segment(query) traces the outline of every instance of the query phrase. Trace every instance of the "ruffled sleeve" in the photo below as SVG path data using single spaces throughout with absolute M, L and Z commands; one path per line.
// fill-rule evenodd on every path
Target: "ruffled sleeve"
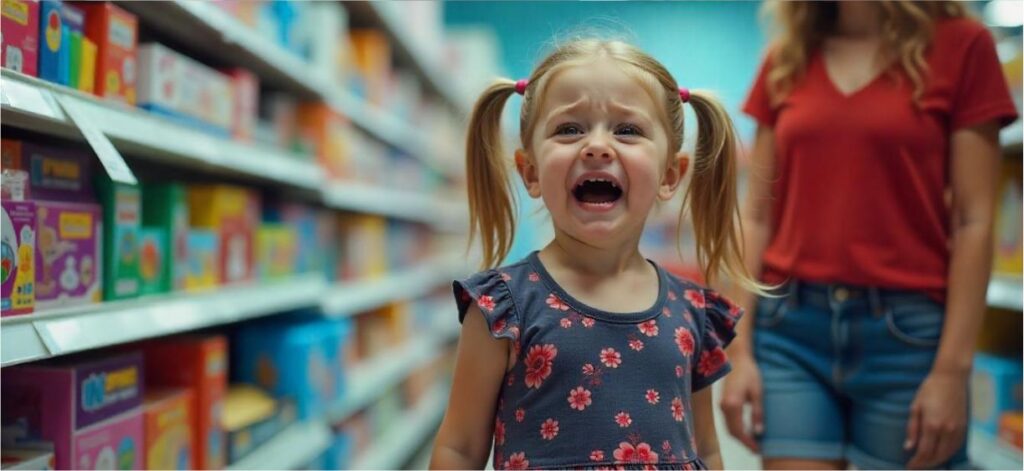
M 513 302 L 510 290 L 507 283 L 499 272 L 495 270 L 488 270 L 474 275 L 464 280 L 457 280 L 453 282 L 453 293 L 457 303 L 460 324 L 462 323 L 472 302 L 476 304 L 484 316 L 493 338 L 506 338 L 514 341 L 518 340 L 521 328 L 520 319 Z
M 713 290 L 705 289 L 703 298 L 704 304 L 703 319 L 699 319 L 702 331 L 699 345 L 700 351 L 693 356 L 691 390 L 697 391 L 713 383 L 728 373 L 731 369 L 724 349 L 736 337 L 735 328 L 736 324 L 743 314 L 743 310 Z

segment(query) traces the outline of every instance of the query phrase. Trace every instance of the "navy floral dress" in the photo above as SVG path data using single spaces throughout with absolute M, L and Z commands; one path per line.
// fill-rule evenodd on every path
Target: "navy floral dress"
M 669 274 L 656 265 L 660 287 L 656 304 L 646 311 L 631 313 L 608 313 L 576 301 L 556 284 L 534 252 L 525 259 L 512 265 L 479 273 L 453 284 L 461 321 L 471 303 L 476 303 L 485 317 L 493 337 L 511 340 L 517 361 L 504 377 L 495 418 L 494 469 L 705 469 L 697 454 L 691 408 L 691 393 L 708 386 L 731 370 L 723 348 L 732 340 L 741 310 L 715 292 Z

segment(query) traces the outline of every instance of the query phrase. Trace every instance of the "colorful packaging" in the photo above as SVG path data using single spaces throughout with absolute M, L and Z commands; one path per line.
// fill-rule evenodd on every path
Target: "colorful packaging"
M 34 365 L 4 368 L 0 373 L 4 387 L 2 391 L 3 423 L 6 432 L 17 429 L 17 435 L 28 440 L 44 440 L 53 442 L 57 469 L 139 469 L 141 465 L 142 427 L 141 407 L 143 394 L 143 357 L 137 352 L 103 357 L 95 356 L 76 359 L 66 359 Z
M 165 232 L 162 228 L 144 227 L 139 232 L 139 279 L 140 283 L 139 294 L 143 295 L 163 293 L 167 292 L 169 284 L 164 276 L 168 271 L 164 268 L 169 262 L 165 251 L 166 247 Z
M 92 157 L 88 152 L 77 149 L 36 145 L 24 142 L 21 147 L 22 152 L 23 168 L 30 172 L 29 189 L 30 198 L 34 200 L 73 201 L 95 201 L 92 182 L 93 169 L 91 165 Z
M 387 238 L 387 219 L 378 216 L 360 215 L 343 216 L 342 222 L 343 252 L 341 275 L 342 280 L 365 279 L 370 279 L 384 276 L 387 272 L 388 262 L 386 242 Z
M 0 169 L 17 170 L 27 170 L 23 156 L 22 141 L 11 139 L 5 139 L 0 140 Z M 26 191 L 26 197 L 28 196 Z
M 1020 411 L 1004 413 L 1001 418 L 999 428 L 999 439 L 1011 445 L 1019 450 L 1022 448 L 1022 440 L 1024 440 L 1024 418 Z
M 993 435 L 998 433 L 1000 416 L 1005 412 L 1012 411 L 1020 411 L 1022 407 L 1022 375 L 1020 358 L 1011 359 L 976 352 L 974 359 L 974 366 L 971 379 L 971 408 L 973 425 Z
M 273 400 L 263 391 L 250 385 L 232 385 L 225 398 L 223 422 L 227 440 L 228 460 L 233 463 L 241 459 L 271 439 L 286 427 L 295 422 L 296 418 L 295 406 L 292 402 L 285 400 Z
M 63 24 L 62 37 L 63 46 L 62 51 L 61 84 L 77 89 L 79 85 L 82 66 L 82 45 L 84 34 L 85 17 L 81 10 L 68 4 L 63 4 L 61 10 L 61 16 Z
M 234 104 L 230 78 L 158 43 L 148 43 L 140 46 L 138 52 L 139 67 L 138 102 L 140 107 L 191 126 L 227 135 L 232 131 Z
M 324 103 L 309 103 L 300 105 L 297 112 L 299 121 L 299 137 L 317 158 L 322 168 L 326 171 L 329 178 L 334 179 L 345 179 L 353 176 L 350 168 L 348 142 L 353 131 L 348 120 Z
M 352 52 L 353 63 L 356 68 L 358 81 L 356 88 L 364 93 L 367 100 L 375 104 L 380 104 L 386 99 L 388 82 L 392 72 L 391 65 L 392 52 L 388 38 L 384 33 L 376 29 L 351 29 L 349 35 Z
M 143 225 L 148 226 L 161 231 L 163 245 L 160 251 L 166 262 L 161 265 L 162 273 L 159 277 L 163 284 L 161 291 L 166 292 L 184 290 L 186 277 L 189 269 L 188 247 L 189 243 L 189 219 L 184 186 L 176 183 L 146 184 L 143 188 Z
M 97 177 L 97 184 L 104 209 L 104 259 L 103 272 L 104 300 L 117 300 L 137 297 L 139 293 L 139 257 L 140 253 L 139 232 L 141 225 L 141 192 L 137 186 L 112 181 L 104 175 Z
M 102 212 L 100 205 L 89 203 L 76 203 L 45 201 L 36 201 L 36 224 L 35 287 L 37 311 L 55 307 L 97 303 L 101 300 L 102 258 L 101 236 Z
M 147 373 L 147 384 L 151 386 L 188 388 L 193 394 L 193 412 L 190 428 L 193 432 L 191 448 L 195 457 L 195 467 L 202 469 L 222 469 L 227 463 L 226 437 L 222 423 L 223 403 L 227 390 L 227 370 L 228 364 L 227 339 L 222 336 L 186 336 L 153 341 L 147 344 L 145 350 Z
M 297 239 L 293 262 L 294 270 L 299 273 L 306 273 L 322 270 L 325 255 L 328 251 L 326 245 L 320 238 L 321 234 L 319 232 L 320 214 L 311 207 L 293 203 L 278 203 L 265 208 L 264 217 L 265 221 L 282 225 L 293 230 Z
M 38 62 L 39 48 L 38 44 L 39 30 L 39 3 L 34 0 L 2 0 L 0 7 L 0 28 L 3 32 L 0 41 L 0 66 L 32 76 L 38 76 Z
M 220 238 L 219 250 L 220 262 L 218 271 L 220 284 L 230 284 L 254 280 L 255 274 L 254 260 L 256 230 L 260 220 L 260 204 L 258 196 L 252 191 L 239 187 L 228 185 L 192 185 L 188 189 L 189 212 L 191 227 L 214 230 Z
M 234 109 L 232 123 L 232 133 L 235 138 L 242 141 L 249 141 L 255 128 L 258 113 L 259 95 L 259 84 L 257 76 L 246 69 L 237 68 L 224 71 L 231 81 L 231 85 L 234 95 Z
M 94 94 L 95 92 L 96 66 L 98 58 L 98 47 L 92 40 L 87 37 L 83 36 L 81 42 L 81 61 L 78 76 L 78 84 L 77 89 L 83 92 Z
M 220 239 L 216 231 L 206 230 L 189 230 L 186 250 L 188 259 L 184 282 L 186 291 L 199 291 L 216 288 L 220 277 Z
M 145 449 L 144 462 L 147 470 L 190 470 L 196 468 L 195 455 L 191 447 L 195 441 L 191 430 L 194 400 L 192 391 L 188 389 L 169 389 L 147 392 L 144 405 Z
M 62 2 L 58 0 L 41 0 L 40 5 L 40 43 L 38 59 L 39 65 L 38 73 L 40 78 L 56 83 L 61 83 L 61 67 L 68 67 L 61 62 L 70 57 L 66 55 L 64 36 L 65 29 L 61 12 Z
M 5 198 L 2 202 L 2 232 L 0 232 L 2 256 L 2 310 L 2 316 L 32 313 L 35 305 L 35 274 L 36 208 L 33 202 L 12 200 Z
M 297 242 L 295 229 L 282 224 L 262 224 L 258 230 L 256 247 L 257 251 L 256 261 L 259 273 L 259 280 L 264 281 L 283 279 L 295 274 L 295 265 L 297 249 Z
M 97 56 L 95 72 L 95 94 L 102 97 L 114 99 L 133 106 L 136 101 L 136 85 L 137 67 L 136 56 L 137 34 L 137 20 L 135 16 L 108 2 L 80 2 L 75 4 L 82 9 L 86 17 L 85 35 L 97 46 Z

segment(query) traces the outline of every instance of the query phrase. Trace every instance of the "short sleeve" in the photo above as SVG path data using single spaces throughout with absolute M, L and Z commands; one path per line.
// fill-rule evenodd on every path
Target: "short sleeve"
M 771 68 L 770 58 L 766 55 L 759 69 L 752 87 L 742 108 L 743 112 L 753 118 L 760 124 L 765 126 L 774 127 L 778 114 L 778 109 L 772 106 L 767 84 L 767 76 Z
M 993 38 L 987 29 L 981 28 L 967 49 L 961 68 L 962 74 L 957 84 L 951 111 L 952 129 L 959 129 L 995 120 L 1003 127 L 1015 121 L 1018 115 L 998 58 Z
M 735 327 L 744 311 L 730 301 L 713 290 L 708 289 L 704 291 L 704 315 L 702 321 L 701 339 L 699 343 L 700 349 L 693 357 L 691 389 L 697 391 L 710 385 L 728 373 L 731 369 L 724 350 L 735 337 Z
M 472 302 L 477 305 L 484 316 L 493 338 L 506 338 L 514 341 L 518 339 L 521 327 L 519 317 L 516 311 L 509 286 L 500 273 L 493 270 L 478 273 L 464 280 L 457 280 L 453 282 L 453 292 L 457 305 L 460 323 L 462 323 Z

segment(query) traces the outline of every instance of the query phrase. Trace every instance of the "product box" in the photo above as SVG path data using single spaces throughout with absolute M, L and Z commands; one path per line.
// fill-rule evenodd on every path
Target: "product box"
M 230 78 L 158 43 L 148 43 L 140 46 L 138 52 L 139 68 L 138 91 L 138 103 L 140 107 L 191 126 L 225 135 L 232 131 L 234 100 Z
M 260 280 L 264 281 L 284 279 L 295 274 L 295 265 L 297 249 L 296 230 L 284 224 L 265 223 L 260 226 L 257 233 L 256 249 L 257 253 L 256 261 Z
M 351 216 L 342 216 L 341 230 L 343 258 L 342 256 L 341 278 L 345 280 L 378 278 L 384 276 L 387 272 L 388 262 L 386 242 L 387 238 L 387 219 L 378 216 L 360 215 Z
M 312 418 L 323 412 L 344 393 L 343 347 L 348 338 L 351 327 L 348 321 L 311 318 L 303 319 L 277 319 L 242 325 L 232 343 L 235 363 L 233 376 L 240 382 L 258 385 L 279 398 L 294 398 L 300 419 Z
M 40 42 L 38 58 L 38 73 L 40 78 L 56 83 L 64 84 L 61 80 L 61 67 L 68 67 L 61 62 L 69 58 L 68 51 L 64 49 L 65 43 L 65 29 L 62 14 L 62 2 L 58 0 L 41 0 L 40 5 L 40 23 L 39 27 L 40 35 Z
M 2 8 L 0 8 L 0 28 L 3 32 L 0 41 L 0 66 L 32 76 L 38 76 L 39 47 L 38 43 L 39 31 L 39 3 L 34 0 L 2 0 Z
M 43 444 L 41 443 L 37 446 L 27 446 L 21 443 L 18 448 L 5 446 L 0 451 L 0 469 L 9 470 L 23 470 L 50 471 L 55 469 L 55 459 L 52 444 Z
M 226 432 L 229 463 L 234 463 L 243 458 L 273 437 L 282 430 L 296 421 L 295 405 L 287 400 L 275 400 L 259 389 L 249 385 L 232 385 L 225 398 L 224 407 L 223 425 Z
M 79 2 L 74 5 L 82 9 L 86 18 L 85 35 L 97 46 L 97 55 L 95 71 L 95 94 L 102 97 L 114 99 L 133 106 L 136 101 L 136 82 L 138 71 L 136 55 L 137 35 L 137 20 L 135 16 L 108 2 Z
M 92 179 L 93 175 L 92 156 L 86 151 L 76 149 L 37 145 L 24 142 L 21 147 L 22 168 L 29 172 L 29 198 L 35 200 L 90 202 L 96 201 Z
M 386 100 L 389 79 L 391 76 L 391 62 L 392 52 L 388 38 L 383 32 L 373 29 L 358 28 L 350 30 L 349 36 L 353 61 L 357 71 L 357 80 L 356 89 L 363 92 L 368 101 L 378 105 Z
M 96 93 L 95 86 L 97 61 L 98 59 L 98 48 L 95 42 L 83 35 L 81 41 L 81 60 L 79 68 L 77 89 L 83 92 L 92 94 Z
M 294 260 L 294 269 L 299 273 L 324 272 L 328 261 L 332 256 L 332 247 L 336 246 L 337 242 L 335 235 L 333 220 L 329 212 L 321 211 L 305 205 L 293 203 L 279 203 L 266 207 L 264 213 L 264 221 L 278 223 L 294 230 L 297 241 L 297 249 Z
M 75 89 L 79 89 L 81 71 L 83 67 L 83 46 L 85 17 L 81 10 L 71 5 L 64 3 L 61 9 L 61 16 L 63 24 L 62 40 L 65 44 L 62 49 L 66 54 L 62 62 L 61 75 L 61 83 Z
M 192 435 L 192 408 L 194 403 L 193 392 L 188 389 L 167 389 L 147 392 L 144 405 L 145 447 L 144 462 L 147 470 L 191 470 L 196 468 L 195 457 L 191 446 L 195 441 Z
M 259 199 L 254 192 L 240 187 L 214 184 L 215 185 L 193 185 L 188 187 L 189 216 L 192 227 L 213 230 L 219 237 L 219 254 L 220 258 L 218 270 L 220 284 L 230 284 L 254 280 L 255 274 L 254 260 L 256 230 L 260 220 L 260 204 Z
M 0 169 L 19 170 L 27 170 L 25 161 L 23 157 L 22 141 L 13 139 L 7 139 L 5 138 L 0 141 Z
M 187 254 L 187 269 L 184 282 L 186 291 L 201 291 L 216 288 L 220 277 L 220 239 L 216 231 L 194 229 L 189 231 L 186 250 Z
M 3 425 L 6 433 L 18 428 L 18 436 L 27 440 L 45 440 L 54 443 L 57 469 L 138 469 L 141 465 L 142 425 L 141 409 L 143 390 L 143 369 L 142 356 L 135 352 L 117 355 L 100 356 L 96 355 L 0 369 L 4 387 L 2 391 Z
M 14 201 L 5 197 L 2 203 L 2 239 L 0 268 L 2 268 L 2 316 L 32 313 L 35 306 L 35 277 L 36 209 L 34 203 L 27 201 Z
M 112 181 L 103 174 L 97 177 L 97 185 L 104 209 L 104 259 L 103 272 L 104 300 L 118 300 L 138 297 L 140 287 L 139 274 L 139 258 L 140 254 L 139 233 L 141 226 L 141 192 L 138 186 Z
M 165 233 L 162 228 L 144 227 L 139 231 L 139 295 L 166 293 L 169 284 L 164 277 L 166 272 L 165 267 L 169 262 L 165 250 L 166 246 Z
M 90 203 L 75 203 L 48 201 L 36 201 L 36 214 L 35 294 L 37 311 L 55 307 L 96 303 L 101 300 L 102 260 L 101 236 L 102 232 L 102 211 L 99 205 Z
M 298 128 L 299 138 L 317 158 L 319 163 L 330 179 L 344 179 L 353 177 L 350 167 L 348 144 L 349 139 L 353 132 L 347 119 L 335 111 L 325 103 L 306 103 L 299 106 L 297 113 L 299 121 Z
M 145 356 L 147 372 L 147 385 L 157 387 L 178 387 L 190 389 L 193 394 L 192 419 L 190 430 L 194 431 L 191 448 L 195 457 L 195 466 L 201 469 L 222 469 L 226 464 L 226 439 L 222 421 L 227 384 L 228 364 L 227 339 L 222 336 L 186 336 L 152 341 L 145 344 Z
M 164 184 L 147 184 L 143 186 L 142 213 L 143 225 L 157 229 L 162 233 L 161 240 L 163 244 L 161 251 L 166 262 L 161 265 L 162 273 L 159 277 L 163 284 L 162 292 L 185 290 L 185 282 L 189 267 L 188 247 L 189 243 L 189 218 L 184 185 L 174 183 Z
M 234 107 L 232 119 L 232 136 L 242 141 L 250 141 L 255 128 L 258 115 L 259 93 L 259 84 L 257 76 L 246 69 L 235 68 L 224 71 L 230 81 L 234 97 Z
M 999 439 L 1021 451 L 1022 446 L 1022 438 L 1024 438 L 1024 433 L 1022 419 L 1022 415 L 1020 411 L 1004 413 L 1001 418 L 999 429 Z
M 1022 373 L 1020 360 L 994 356 L 981 353 L 976 353 L 974 360 L 974 367 L 971 380 L 971 403 L 972 420 L 975 426 L 993 435 L 998 433 L 1000 416 L 1005 412 L 1021 411 L 1022 405 Z

